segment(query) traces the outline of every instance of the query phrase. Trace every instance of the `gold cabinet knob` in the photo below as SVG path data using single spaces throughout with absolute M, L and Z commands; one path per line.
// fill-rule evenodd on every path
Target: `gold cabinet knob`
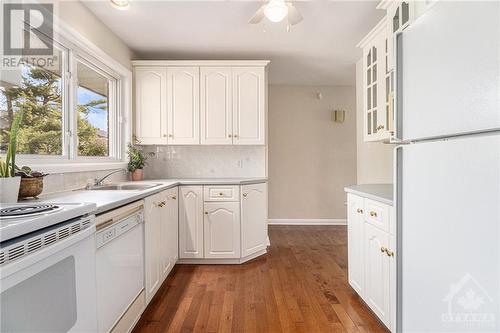
M 247 193 L 243 193 L 243 197 L 247 197 Z
M 173 138 L 173 135 L 171 134 L 168 135 L 169 138 Z
M 163 134 L 163 137 L 167 137 L 167 134 Z
M 229 133 L 228 138 L 232 138 L 232 135 L 230 134 Z
M 208 215 L 208 212 L 204 212 L 205 215 Z
M 385 251 L 387 255 L 387 256 L 392 257 L 394 257 L 394 252 L 389 250 L 390 249 L 385 249 Z
M 176 200 L 176 196 L 173 196 L 172 199 L 175 200 Z
M 219 196 L 223 196 L 224 195 L 221 191 L 219 194 Z
M 238 135 L 236 134 L 233 135 L 234 138 L 238 138 Z
M 363 209 L 358 208 L 357 210 L 357 214 L 358 213 L 362 214 L 363 213 Z
M 377 128 L 377 131 L 384 129 L 386 127 L 384 125 L 380 125 L 378 126 L 377 126 L 376 130 Z
M 380 249 L 382 253 L 386 252 L 387 249 L 386 248 L 382 246 Z
M 370 211 L 370 216 L 375 217 L 377 217 L 377 213 L 374 211 Z

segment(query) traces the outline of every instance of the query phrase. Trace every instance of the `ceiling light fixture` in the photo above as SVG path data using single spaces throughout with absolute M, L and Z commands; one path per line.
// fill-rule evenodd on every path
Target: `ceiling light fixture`
M 270 0 L 266 7 L 265 6 L 264 12 L 265 16 L 271 21 L 275 23 L 280 22 L 287 16 L 288 12 L 288 8 L 284 0 Z
M 127 0 L 110 0 L 112 6 L 120 10 L 128 10 L 130 6 L 130 2 Z

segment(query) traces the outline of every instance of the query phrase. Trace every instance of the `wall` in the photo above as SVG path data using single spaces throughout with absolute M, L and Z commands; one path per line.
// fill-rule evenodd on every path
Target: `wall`
M 71 28 L 90 41 L 103 51 L 126 67 L 132 69 L 131 60 L 134 56 L 133 53 L 121 39 L 116 35 L 88 9 L 79 1 L 59 1 L 57 4 L 57 12 L 60 19 Z
M 357 128 L 357 180 L 358 184 L 393 183 L 393 153 L 394 145 L 389 145 L 378 142 L 364 142 L 363 134 L 364 134 L 364 99 L 365 94 L 363 90 L 363 67 L 362 60 L 359 60 L 356 65 L 356 92 Z
M 345 219 L 346 213 L 344 187 L 356 183 L 356 134 L 355 89 L 349 86 L 271 86 L 269 88 L 269 219 Z M 331 119 L 331 112 L 334 108 L 347 110 L 345 123 L 334 123 Z M 321 91 L 322 99 L 317 99 L 316 93 Z
M 154 157 L 149 158 L 147 167 L 145 169 L 145 177 L 149 179 L 170 178 L 220 178 L 243 177 L 264 177 L 266 172 L 265 167 L 266 155 L 264 146 L 144 146 L 144 151 L 154 153 Z
M 103 177 L 111 171 L 108 170 L 101 171 L 76 172 L 70 173 L 57 173 L 51 174 L 45 177 L 43 195 L 59 192 L 69 191 L 84 188 L 88 182 L 93 182 L 94 179 Z M 116 182 L 128 180 L 128 175 L 124 170 L 124 172 L 113 174 L 105 181 Z

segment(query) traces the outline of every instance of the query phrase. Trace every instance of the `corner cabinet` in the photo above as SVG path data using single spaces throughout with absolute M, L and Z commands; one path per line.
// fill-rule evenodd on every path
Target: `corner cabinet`
M 396 331 L 396 257 L 395 216 L 394 207 L 349 193 L 348 194 L 348 281 L 351 286 L 392 333 Z
M 179 207 L 180 214 L 179 223 L 179 231 L 180 263 L 195 264 L 219 263 L 224 264 L 236 264 L 244 262 L 266 253 L 268 243 L 267 230 L 267 183 L 263 183 L 244 185 L 222 185 L 180 186 L 181 199 Z
M 266 67 L 269 61 L 133 61 L 134 66 L 136 137 L 143 144 L 176 145 L 266 145 L 267 89 L 267 74 Z

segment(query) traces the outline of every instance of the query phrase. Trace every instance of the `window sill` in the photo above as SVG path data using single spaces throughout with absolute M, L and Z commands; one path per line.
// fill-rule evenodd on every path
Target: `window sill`
M 29 166 L 34 170 L 51 174 L 61 173 L 84 172 L 97 171 L 115 169 L 126 168 L 128 163 L 121 161 L 111 161 L 109 162 L 99 162 L 65 163 L 56 163 L 52 164 L 44 163 L 30 163 Z M 22 165 L 22 160 L 15 164 Z

